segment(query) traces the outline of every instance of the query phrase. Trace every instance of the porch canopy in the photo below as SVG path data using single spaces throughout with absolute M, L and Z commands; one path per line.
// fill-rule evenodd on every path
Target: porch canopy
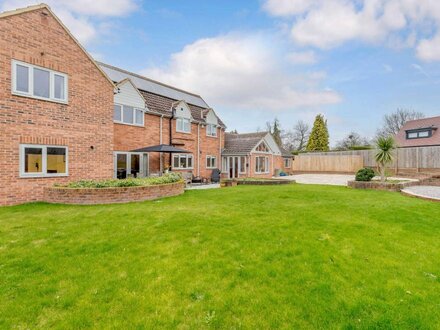
M 190 153 L 190 152 L 173 146 L 171 145 L 161 144 L 159 145 L 151 146 L 133 150 L 130 151 L 133 152 L 147 152 L 145 153 L 152 152 L 171 153 Z

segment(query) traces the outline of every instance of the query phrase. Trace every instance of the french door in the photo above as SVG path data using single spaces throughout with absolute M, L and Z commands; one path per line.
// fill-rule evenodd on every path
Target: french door
M 239 178 L 241 174 L 245 174 L 246 172 L 246 157 L 241 156 L 226 156 L 228 157 L 223 157 L 223 172 L 229 173 L 228 174 L 228 178 L 231 179 Z
M 115 171 L 113 176 L 118 179 L 124 179 L 130 177 L 137 178 L 144 177 L 148 176 L 148 154 L 139 153 L 121 152 L 114 152 L 114 167 Z

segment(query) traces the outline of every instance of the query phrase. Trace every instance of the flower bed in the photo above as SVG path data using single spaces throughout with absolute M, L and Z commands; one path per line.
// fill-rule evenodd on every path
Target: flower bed
M 73 204 L 88 205 L 122 203 L 151 200 L 184 194 L 184 183 L 179 175 L 174 174 L 156 178 L 95 181 L 84 181 L 74 182 L 61 186 L 50 187 L 44 189 L 44 201 L 50 203 Z

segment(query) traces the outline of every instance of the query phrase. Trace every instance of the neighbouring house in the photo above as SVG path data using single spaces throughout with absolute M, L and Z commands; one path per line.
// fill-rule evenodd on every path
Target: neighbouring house
M 409 121 L 402 127 L 396 136 L 395 140 L 397 145 L 402 148 L 411 147 L 439 146 L 440 146 L 440 134 L 439 130 L 440 126 L 440 116 L 436 116 L 438 117 L 433 117 Z
M 94 61 L 46 4 L 0 13 L 0 205 L 8 205 L 41 200 L 44 188 L 59 183 L 84 179 L 98 179 L 136 177 L 160 174 L 168 169 L 187 173 L 191 175 L 209 178 L 213 169 L 220 166 L 221 152 L 224 147 L 225 125 L 200 96 L 157 82 L 127 71 Z M 144 152 L 152 148 L 156 150 L 180 149 L 180 153 Z
M 232 133 L 226 133 L 225 138 L 225 145 L 222 154 L 222 172 L 224 177 L 231 179 L 243 177 L 256 177 L 269 178 L 281 172 L 290 173 L 292 170 L 292 164 L 293 156 L 278 145 L 272 135 L 268 132 L 257 132 L 255 133 L 240 134 Z

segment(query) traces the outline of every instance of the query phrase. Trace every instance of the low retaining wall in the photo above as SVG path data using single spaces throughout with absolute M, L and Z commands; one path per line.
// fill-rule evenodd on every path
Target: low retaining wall
M 250 181 L 244 180 L 238 180 L 237 183 L 239 185 L 278 185 L 285 184 L 296 183 L 292 180 L 285 180 L 279 179 L 281 180 L 274 179 L 272 180 L 259 180 L 261 181 L 255 180 L 248 180 Z
M 156 185 L 136 187 L 95 188 L 72 188 L 54 187 L 44 188 L 44 201 L 49 203 L 72 204 L 86 205 L 105 204 L 124 203 L 151 200 L 167 197 L 176 196 L 184 193 L 184 183 L 179 182 L 170 184 Z
M 379 190 L 399 192 L 403 189 L 407 187 L 418 185 L 420 185 L 420 181 L 411 181 L 399 183 L 395 183 L 375 181 L 371 181 L 367 182 L 363 181 L 348 181 L 348 187 L 350 187 L 356 189 L 366 189 Z

